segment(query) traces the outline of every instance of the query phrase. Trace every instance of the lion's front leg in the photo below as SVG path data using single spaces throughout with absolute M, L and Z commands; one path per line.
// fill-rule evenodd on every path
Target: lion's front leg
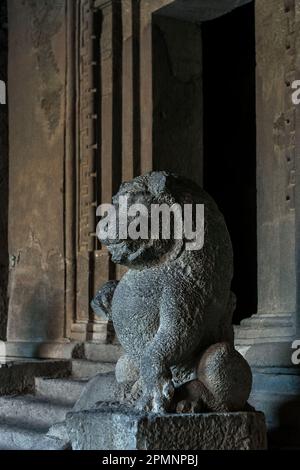
M 147 411 L 162 412 L 171 410 L 170 409 L 174 393 L 174 387 L 171 374 L 170 369 L 164 369 L 160 360 L 149 351 L 149 355 L 145 355 L 142 360 L 141 363 L 140 379 L 142 387 L 142 394 L 136 405 L 140 410 Z
M 119 281 L 109 281 L 103 285 L 101 289 L 97 293 L 95 297 L 91 303 L 91 307 L 95 314 L 99 316 L 108 320 L 112 320 L 112 313 L 111 309 L 113 296 Z
M 197 310 L 191 311 L 190 306 L 186 300 L 186 293 L 180 292 L 178 288 L 174 289 L 168 287 L 164 292 L 161 303 L 160 318 L 160 326 L 155 336 L 146 349 L 141 359 L 140 370 L 140 374 L 143 385 L 143 394 L 137 406 L 141 409 L 158 412 L 171 410 L 174 392 L 174 386 L 172 379 L 171 367 L 179 364 L 183 362 L 191 356 L 201 341 L 202 317 Z

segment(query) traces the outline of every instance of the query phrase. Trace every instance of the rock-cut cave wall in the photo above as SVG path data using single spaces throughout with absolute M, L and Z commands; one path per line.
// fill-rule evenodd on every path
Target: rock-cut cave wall
M 8 267 L 7 231 L 8 205 L 8 120 L 7 104 L 0 104 L 0 339 L 5 339 L 7 314 L 7 289 Z M 7 84 L 7 49 L 8 45 L 7 36 L 7 1 L 1 0 L 0 5 L 0 79 Z

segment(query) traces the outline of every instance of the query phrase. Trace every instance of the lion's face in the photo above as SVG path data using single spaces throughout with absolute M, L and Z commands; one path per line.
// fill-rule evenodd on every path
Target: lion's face
M 152 204 L 157 204 L 158 200 L 156 196 L 153 192 L 149 191 L 147 185 L 137 184 L 141 178 L 137 178 L 131 182 L 123 184 L 118 192 L 113 198 L 113 203 L 116 213 L 117 230 L 115 238 L 100 238 L 101 243 L 106 245 L 112 257 L 114 263 L 125 265 L 134 268 L 139 268 L 159 264 L 164 261 L 168 254 L 174 248 L 174 239 L 164 239 L 160 236 L 157 238 L 152 238 L 151 229 L 151 210 Z M 147 237 L 141 232 L 138 239 L 133 238 L 132 229 L 139 233 L 141 224 L 148 229 Z M 135 212 L 134 205 L 142 205 L 144 209 L 142 212 Z M 120 227 L 127 232 L 127 238 L 124 240 L 119 231 Z M 126 213 L 127 226 L 123 227 Z M 135 215 L 130 212 L 130 208 L 134 209 Z M 126 199 L 126 204 L 123 203 Z M 178 239 L 176 243 L 178 246 Z

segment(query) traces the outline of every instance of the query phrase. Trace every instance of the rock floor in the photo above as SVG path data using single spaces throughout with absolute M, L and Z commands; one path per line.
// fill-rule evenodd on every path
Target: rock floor
M 67 412 L 71 411 L 89 379 L 97 374 L 103 374 L 103 384 L 105 388 L 105 377 L 113 375 L 117 358 L 110 354 L 107 362 L 100 361 L 95 356 L 95 360 L 77 359 L 71 360 L 71 374 L 66 377 L 53 378 L 49 377 L 35 377 L 33 390 L 29 393 L 4 395 L 0 396 L 0 450 L 56 450 L 68 448 L 68 439 L 62 440 L 52 436 L 47 436 L 48 429 L 55 424 L 64 421 Z

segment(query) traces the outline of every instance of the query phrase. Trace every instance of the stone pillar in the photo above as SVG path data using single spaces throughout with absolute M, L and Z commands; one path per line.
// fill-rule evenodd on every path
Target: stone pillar
M 300 441 L 299 414 L 300 374 L 299 367 L 292 363 L 292 344 L 299 334 L 299 219 L 300 209 L 299 186 L 299 154 L 300 118 L 299 109 L 292 103 L 292 81 L 300 79 L 299 53 L 300 13 L 299 4 L 294 0 L 256 0 L 257 95 L 257 199 L 258 221 L 258 312 L 249 319 L 243 321 L 236 331 L 236 346 L 252 366 L 254 381 L 250 402 L 266 414 L 272 441 L 276 445 L 278 439 L 281 446 L 298 446 Z
M 9 127 L 10 131 L 9 186 L 9 249 L 10 259 L 9 304 L 6 354 L 10 356 L 64 356 L 64 348 L 67 343 L 66 314 L 66 266 L 65 225 L 66 205 L 65 196 L 66 128 L 66 104 L 68 100 L 65 85 L 67 78 L 66 58 L 67 54 L 67 24 L 68 6 L 65 1 L 57 0 L 50 2 L 42 0 L 38 2 L 13 0 L 8 3 L 9 27 Z
M 297 309 L 296 320 L 296 329 L 297 339 L 300 340 L 300 288 L 299 290 L 300 282 L 300 183 L 299 185 L 300 177 L 300 106 L 298 105 L 295 109 L 295 126 L 296 130 L 295 141 L 295 163 L 294 168 L 295 172 L 295 176 L 294 180 L 295 184 L 294 188 L 295 192 L 295 206 L 296 210 L 295 214 L 296 228 L 296 246 L 295 250 L 296 256 L 296 282 L 297 290 L 296 305 Z M 295 4 L 295 71 L 296 79 L 300 81 L 300 56 L 298 52 L 300 49 L 300 5 L 298 1 Z
M 117 277 L 106 249 L 101 246 L 96 237 L 96 211 L 98 204 L 111 202 L 112 197 L 122 181 L 122 26 L 122 14 L 123 2 L 79 0 L 79 52 L 80 60 L 78 72 L 78 83 L 79 103 L 78 112 L 79 118 L 78 127 L 79 143 L 77 159 L 78 163 L 78 216 L 77 253 L 77 282 L 76 313 L 72 328 L 71 337 L 77 340 L 104 343 L 110 341 L 107 323 L 95 317 L 90 308 L 90 303 L 98 288 L 108 280 Z
M 77 77 L 77 95 L 78 99 L 76 132 L 77 138 L 76 158 L 77 170 L 76 174 L 77 184 L 76 257 L 76 300 L 75 313 L 71 329 L 71 336 L 73 340 L 83 341 L 87 340 L 87 331 L 90 319 L 90 309 L 89 304 L 91 293 L 91 276 L 96 239 L 94 235 L 95 229 L 95 215 L 97 202 L 96 197 L 96 154 L 97 150 L 96 129 L 96 123 L 99 117 L 97 113 L 96 101 L 99 91 L 95 83 L 94 72 L 98 64 L 94 63 L 95 58 L 96 42 L 99 38 L 95 31 L 93 4 L 92 0 L 79 0 L 78 5 L 78 27 L 76 47 L 78 48 Z
M 105 343 L 110 340 L 110 328 L 107 329 L 107 323 L 96 318 L 91 311 L 90 302 L 97 289 L 109 279 L 118 278 L 123 274 L 124 268 L 112 266 L 107 250 L 96 240 L 96 207 L 102 203 L 109 203 L 121 182 L 153 168 L 152 157 L 152 44 L 151 39 L 152 11 L 169 2 L 165 0 L 150 2 L 126 0 L 121 2 L 116 0 L 80 0 L 80 10 L 79 53 L 80 57 L 78 87 L 79 97 L 78 121 L 79 147 L 77 159 L 78 163 L 78 224 L 77 247 L 77 287 L 76 312 L 71 334 L 72 339 Z
M 258 224 L 258 313 L 251 318 L 243 321 L 241 327 L 237 328 L 236 341 L 239 348 L 252 365 L 279 366 L 291 366 L 291 344 L 296 333 L 297 314 L 297 297 L 296 268 L 297 264 L 296 249 L 296 221 L 298 209 L 295 203 L 296 173 L 296 144 L 298 132 L 295 107 L 292 102 L 292 83 L 296 78 L 296 34 L 295 23 L 296 19 L 295 2 L 291 1 L 276 0 L 276 9 L 273 2 L 256 1 L 257 91 L 257 198 Z
M 6 339 L 7 308 L 8 255 L 7 225 L 8 209 L 8 105 L 7 104 L 0 104 L 0 210 L 1 214 L 0 219 L 0 339 Z M 0 80 L 7 84 L 7 1 L 0 3 L 0 48 L 1 52 L 0 57 Z

